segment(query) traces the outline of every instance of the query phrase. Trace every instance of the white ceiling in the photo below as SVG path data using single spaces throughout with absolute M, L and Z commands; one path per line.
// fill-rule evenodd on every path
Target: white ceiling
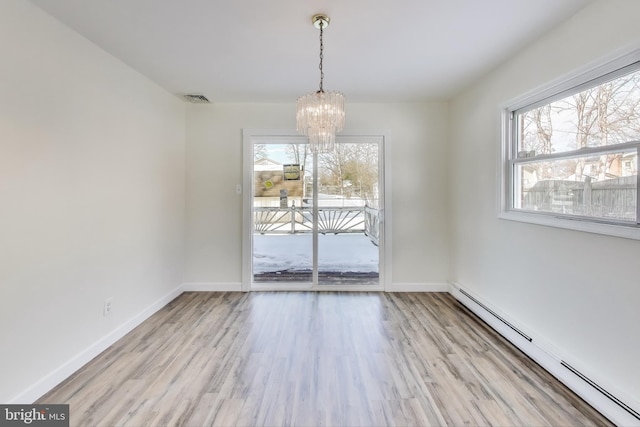
M 232 0 L 30 0 L 35 4 L 172 93 L 202 93 L 214 102 L 293 102 L 300 95 L 317 90 L 319 81 L 319 32 L 311 24 L 311 15 L 322 11 L 330 16 L 332 24 L 325 30 L 324 89 L 344 92 L 348 102 L 381 102 L 417 100 L 449 97 L 547 31 L 566 19 L 593 0 Z

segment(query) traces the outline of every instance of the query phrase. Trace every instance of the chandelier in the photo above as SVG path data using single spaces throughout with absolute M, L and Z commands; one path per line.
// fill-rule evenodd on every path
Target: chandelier
M 323 86 L 324 75 L 323 70 L 323 31 L 329 24 L 330 20 L 328 16 L 321 14 L 317 14 L 312 17 L 312 24 L 320 30 L 320 61 L 319 65 L 320 73 L 320 82 L 318 91 L 299 97 L 297 101 L 297 132 L 308 136 L 311 150 L 315 153 L 328 152 L 334 149 L 336 133 L 343 129 L 345 120 L 344 101 L 344 94 L 337 92 L 325 92 Z

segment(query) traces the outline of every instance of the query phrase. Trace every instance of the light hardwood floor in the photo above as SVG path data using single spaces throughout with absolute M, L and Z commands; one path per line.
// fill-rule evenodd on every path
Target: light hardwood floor
M 184 293 L 36 403 L 69 403 L 71 424 L 81 426 L 290 426 L 422 426 L 435 425 L 562 426 L 611 425 L 608 421 L 469 312 L 448 294 L 416 293 L 259 292 L 255 293 Z

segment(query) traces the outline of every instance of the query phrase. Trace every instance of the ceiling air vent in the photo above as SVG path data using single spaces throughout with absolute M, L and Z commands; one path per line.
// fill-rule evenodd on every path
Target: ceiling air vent
M 186 100 L 192 103 L 203 104 L 207 103 L 211 103 L 204 95 L 196 94 L 187 94 L 183 96 Z

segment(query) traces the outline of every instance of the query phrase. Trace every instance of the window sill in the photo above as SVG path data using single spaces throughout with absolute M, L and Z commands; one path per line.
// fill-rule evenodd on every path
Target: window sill
M 623 225 L 593 222 L 587 220 L 562 217 L 551 215 L 514 211 L 501 212 L 498 216 L 501 219 L 553 227 L 571 230 L 624 238 L 636 240 L 640 240 L 640 228 L 632 225 Z

